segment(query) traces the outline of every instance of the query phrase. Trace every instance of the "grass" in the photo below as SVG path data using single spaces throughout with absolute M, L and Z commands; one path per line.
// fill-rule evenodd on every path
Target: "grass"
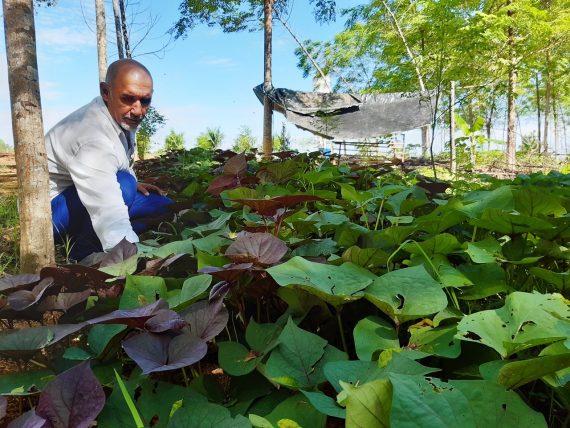
M 0 277 L 9 274 L 14 274 L 18 272 L 19 254 L 19 222 L 16 196 L 0 196 Z

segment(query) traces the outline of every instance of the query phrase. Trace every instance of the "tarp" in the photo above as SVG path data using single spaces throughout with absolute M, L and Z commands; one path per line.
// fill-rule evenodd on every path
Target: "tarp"
M 432 120 L 432 113 L 429 93 L 389 93 L 379 94 L 323 93 L 303 92 L 280 88 L 274 88 L 266 94 L 273 103 L 273 109 L 284 114 L 287 120 L 300 128 L 333 141 L 356 140 L 372 140 L 383 135 L 403 132 L 430 124 Z M 254 88 L 254 92 L 263 105 L 264 95 L 263 84 Z

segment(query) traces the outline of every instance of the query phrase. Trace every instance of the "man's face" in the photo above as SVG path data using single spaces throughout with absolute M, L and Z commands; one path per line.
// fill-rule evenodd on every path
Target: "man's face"
M 150 105 L 153 89 L 152 78 L 141 69 L 134 67 L 130 67 L 120 70 L 114 80 L 111 84 L 101 83 L 101 95 L 106 104 L 111 115 L 114 119 L 124 130 L 131 131 L 135 131 L 140 124 L 146 113 Z

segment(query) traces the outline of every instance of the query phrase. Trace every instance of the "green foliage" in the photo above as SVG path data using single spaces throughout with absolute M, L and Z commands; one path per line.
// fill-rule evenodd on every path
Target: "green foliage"
M 14 152 L 14 148 L 8 145 L 4 140 L 0 138 L 0 153 L 12 153 Z
M 138 128 L 136 136 L 137 140 L 137 153 L 139 158 L 142 159 L 149 153 L 151 145 L 151 140 L 158 130 L 160 128 L 165 125 L 166 119 L 152 106 L 150 106 L 139 128 Z
M 197 138 L 197 146 L 203 149 L 208 150 L 213 150 L 218 149 L 224 139 L 224 135 L 220 128 L 207 128 L 206 132 L 200 134 Z
M 243 154 L 224 160 L 225 152 L 195 149 L 162 155 L 157 161 L 156 175 L 173 175 L 170 193 L 180 203 L 178 217 L 166 228 L 142 236 L 136 247 L 125 244 L 87 265 L 49 267 L 41 275 L 0 279 L 0 317 L 7 328 L 0 332 L 0 354 L 14 358 L 29 358 L 41 351 L 46 364 L 71 364 L 89 358 L 100 383 L 112 390 L 96 423 L 102 426 L 130 426 L 137 413 L 145 426 L 326 426 L 330 417 L 345 419 L 346 426 L 407 426 L 418 421 L 427 426 L 562 426 L 566 418 L 570 331 L 568 289 L 570 176 L 559 173 L 527 175 L 508 182 L 484 177 L 469 181 L 457 179 L 446 192 L 434 196 L 417 186 L 415 174 L 384 173 L 332 163 L 321 155 L 298 155 L 270 162 L 247 162 Z M 47 369 L 7 377 L 2 395 L 27 395 L 56 375 Z M 65 313 L 52 325 L 10 328 L 13 319 L 36 320 L 55 310 Z M 123 375 L 124 391 L 113 380 L 113 368 Z
M 243 126 L 234 141 L 234 143 L 231 149 L 237 153 L 241 153 L 248 152 L 256 147 L 257 139 L 253 134 L 251 129 L 247 126 Z
M 164 150 L 166 151 L 177 150 L 182 150 L 185 146 L 185 141 L 183 133 L 177 133 L 172 129 L 166 137 L 164 143 Z
M 0 196 L 0 229 L 2 232 L 0 235 L 0 275 L 17 273 L 19 257 L 19 218 L 17 206 L 17 200 L 16 196 Z

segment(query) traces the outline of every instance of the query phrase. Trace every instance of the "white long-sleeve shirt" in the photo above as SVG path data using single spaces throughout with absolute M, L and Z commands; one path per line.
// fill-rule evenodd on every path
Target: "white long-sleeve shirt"
M 132 166 L 135 149 L 135 134 L 131 131 L 130 140 L 133 144 L 128 143 L 125 132 L 111 116 L 101 96 L 72 113 L 54 126 L 47 134 L 45 138 L 50 179 L 50 195 L 52 199 L 70 186 L 75 185 L 80 199 L 90 216 L 94 229 L 105 251 L 112 248 L 124 238 L 131 242 L 138 242 L 138 237 L 131 227 L 128 213 L 116 175 L 118 171 L 123 170 L 135 175 Z

